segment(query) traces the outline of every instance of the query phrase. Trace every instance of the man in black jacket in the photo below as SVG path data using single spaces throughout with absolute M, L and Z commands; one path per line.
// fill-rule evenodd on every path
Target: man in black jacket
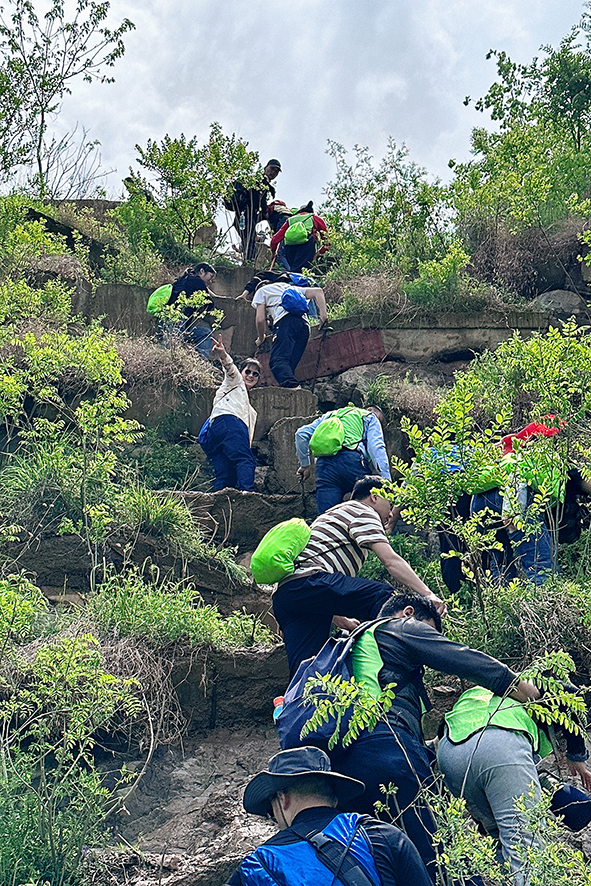
M 398 828 L 369 817 L 339 813 L 336 808 L 363 792 L 364 786 L 360 781 L 332 772 L 328 756 L 318 748 L 304 747 L 280 752 L 269 761 L 268 769 L 260 773 L 247 785 L 243 803 L 247 812 L 265 817 L 272 816 L 281 830 L 245 859 L 229 881 L 229 886 L 272 886 L 278 883 L 291 884 L 290 873 L 295 875 L 294 882 L 316 884 L 332 882 L 342 884 L 352 883 L 376 886 L 431 886 L 428 874 L 414 846 Z M 355 879 L 348 879 L 348 870 Z
M 524 703 L 540 696 L 534 684 L 523 681 L 505 665 L 488 655 L 450 640 L 441 634 L 441 618 L 430 599 L 412 594 L 391 596 L 382 607 L 378 618 L 390 616 L 389 620 L 368 628 L 353 649 L 353 670 L 356 680 L 363 682 L 376 697 L 388 684 L 394 684 L 395 698 L 384 722 L 380 722 L 373 731 L 364 733 L 347 749 L 334 756 L 333 769 L 360 779 L 367 785 L 365 793 L 344 808 L 369 813 L 377 800 L 385 801 L 379 785 L 395 784 L 397 794 L 389 800 L 392 811 L 401 816 L 405 830 L 419 851 L 433 880 L 436 872 L 436 855 L 432 840 L 435 824 L 427 807 L 417 795 L 432 782 L 431 764 L 432 756 L 424 741 L 421 724 L 422 715 L 430 706 L 422 678 L 424 666 L 476 682 L 502 697 L 508 696 Z M 380 656 L 371 655 L 376 646 Z
M 244 263 L 253 263 L 255 255 L 256 224 L 267 217 L 267 205 L 269 201 L 269 194 L 275 199 L 275 188 L 271 183 L 281 171 L 280 162 L 276 159 L 270 159 L 263 170 L 262 188 L 245 188 L 238 180 L 233 183 L 234 191 L 230 199 L 224 201 L 226 208 L 235 212 L 235 217 L 233 223 L 239 234 L 242 247 Z

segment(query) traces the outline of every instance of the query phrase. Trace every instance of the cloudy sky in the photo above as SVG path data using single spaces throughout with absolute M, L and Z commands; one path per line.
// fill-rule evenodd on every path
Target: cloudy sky
M 484 94 L 495 76 L 495 63 L 484 58 L 490 48 L 505 49 L 515 61 L 528 62 L 543 43 L 556 45 L 583 13 L 583 0 L 224 0 L 111 0 L 111 23 L 128 16 L 137 28 L 126 36 L 126 54 L 114 68 L 114 85 L 75 83 L 58 121 L 60 129 L 78 124 L 89 129 L 89 137 L 100 140 L 103 166 L 116 169 L 106 184 L 111 197 L 121 194 L 121 181 L 135 160 L 134 144 L 181 134 L 207 139 L 210 122 L 218 120 L 226 133 L 236 132 L 258 151 L 263 162 L 272 157 L 280 158 L 284 170 L 278 180 L 278 196 L 290 204 L 321 200 L 323 186 L 334 174 L 333 162 L 325 153 L 328 138 L 350 147 L 357 143 L 368 146 L 375 157 L 383 156 L 387 135 L 408 146 L 411 158 L 435 176 L 447 177 L 449 159 L 465 160 L 469 157 L 471 128 L 487 119 L 462 103 L 466 94 L 476 98 Z

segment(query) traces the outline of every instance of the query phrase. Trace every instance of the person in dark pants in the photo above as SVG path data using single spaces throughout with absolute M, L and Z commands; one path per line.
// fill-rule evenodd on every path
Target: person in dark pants
M 322 255 L 329 247 L 327 236 L 327 226 L 323 219 L 314 213 L 312 200 L 307 205 L 303 206 L 289 217 L 274 235 L 270 244 L 272 253 L 277 255 L 281 244 L 284 244 L 284 255 L 290 271 L 300 273 L 305 268 L 310 268 L 317 254 Z M 320 247 L 317 252 L 317 247 L 320 242 Z
M 281 387 L 296 388 L 301 385 L 295 376 L 295 370 L 303 355 L 309 338 L 309 323 L 307 313 L 300 315 L 287 311 L 283 304 L 283 296 L 287 289 L 296 292 L 309 301 L 315 301 L 321 323 L 326 323 L 328 319 L 323 289 L 316 287 L 298 287 L 286 282 L 277 282 L 260 287 L 255 293 L 251 304 L 256 309 L 257 347 L 261 345 L 269 334 L 267 315 L 272 323 L 275 336 L 271 352 L 269 366 L 276 380 Z
M 257 223 L 266 219 L 269 194 L 274 200 L 275 196 L 275 188 L 271 183 L 281 171 L 280 162 L 276 159 L 270 159 L 263 170 L 262 186 L 260 189 L 244 187 L 238 180 L 233 183 L 234 190 L 231 197 L 224 201 L 226 208 L 235 213 L 234 224 L 240 238 L 244 262 L 253 262 L 255 258 L 256 232 Z
M 386 480 L 391 480 L 387 453 L 382 429 L 383 413 L 379 407 L 371 406 L 366 409 L 350 406 L 324 414 L 309 424 L 297 429 L 295 436 L 295 446 L 299 464 L 298 475 L 305 480 L 310 475 L 311 467 L 310 441 L 317 427 L 331 416 L 336 415 L 342 422 L 345 431 L 342 449 L 333 455 L 316 457 L 315 464 L 316 498 L 319 515 L 340 502 L 346 494 L 351 492 L 357 480 L 370 474 L 378 474 Z
M 374 886 L 430 886 L 428 874 L 414 846 L 398 828 L 375 818 L 337 812 L 342 805 L 362 792 L 364 786 L 359 780 L 333 773 L 328 755 L 318 748 L 304 747 L 280 752 L 269 760 L 268 769 L 257 774 L 246 787 L 243 802 L 246 811 L 264 817 L 273 816 L 280 831 L 245 858 L 228 882 L 230 886 L 287 886 L 306 883 L 321 886 L 346 883 L 367 884 Z
M 364 794 L 344 808 L 362 813 L 373 809 L 373 802 L 385 799 L 379 785 L 394 784 L 397 789 L 395 797 L 387 800 L 392 813 L 404 823 L 404 829 L 418 850 L 433 880 L 437 877 L 437 861 L 433 838 L 436 827 L 429 808 L 420 798 L 421 790 L 432 783 L 431 763 L 433 755 L 424 743 L 421 722 L 423 712 L 431 707 L 422 679 L 424 666 L 482 684 L 501 697 L 508 697 L 524 703 L 539 697 L 539 691 L 532 683 L 520 681 L 517 675 L 505 665 L 486 654 L 450 640 L 441 634 L 441 616 L 427 597 L 410 594 L 393 594 L 380 611 L 379 617 L 389 619 L 368 627 L 353 649 L 352 669 L 356 680 L 363 683 L 376 698 L 387 685 L 394 684 L 395 697 L 387 715 L 371 732 L 365 732 L 349 747 L 333 755 L 332 763 L 335 770 L 350 776 L 354 773 L 367 785 Z
M 356 577 L 371 549 L 381 561 L 392 578 L 419 594 L 427 597 L 445 613 L 445 605 L 425 584 L 406 561 L 393 550 L 385 534 L 390 527 L 391 502 L 372 490 L 380 490 L 385 482 L 378 475 L 362 478 L 354 487 L 351 500 L 330 509 L 313 521 L 310 541 L 295 561 L 294 572 L 280 583 L 273 597 L 274 614 L 283 634 L 291 676 L 302 661 L 317 654 L 329 636 L 332 622 L 338 627 L 351 630 L 362 621 L 373 619 L 392 592 L 392 585 Z
M 213 309 L 214 303 L 211 297 L 213 294 L 209 288 L 213 281 L 216 273 L 215 268 L 206 262 L 202 262 L 193 267 L 187 268 L 181 276 L 174 282 L 167 306 L 173 305 L 184 295 L 189 301 L 192 296 L 202 294 L 205 300 L 203 305 L 196 307 L 190 304 L 184 305 L 181 309 L 182 316 L 176 323 L 163 320 L 159 320 L 159 328 L 161 337 L 172 334 L 180 336 L 185 341 L 193 346 L 204 359 L 209 359 L 213 342 L 212 327 L 207 316 L 208 309 Z
M 258 382 L 261 368 L 259 362 L 252 358 L 246 360 L 239 371 L 225 349 L 221 338 L 212 346 L 211 357 L 220 360 L 224 370 L 224 380 L 216 393 L 207 431 L 201 445 L 212 463 L 215 474 L 213 492 L 228 487 L 248 491 L 254 490 L 255 460 L 251 447 L 257 416 L 249 401 L 248 393 Z

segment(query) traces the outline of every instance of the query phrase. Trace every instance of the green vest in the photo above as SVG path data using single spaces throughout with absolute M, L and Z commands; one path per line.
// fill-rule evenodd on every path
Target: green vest
M 545 758 L 553 750 L 549 740 L 528 714 L 523 704 L 509 698 L 502 699 L 484 688 L 477 686 L 463 693 L 450 712 L 445 715 L 449 740 L 455 744 L 460 744 L 484 728 L 493 727 L 525 734 L 531 742 L 534 752 Z
M 372 697 L 378 698 L 382 692 L 378 679 L 378 675 L 383 666 L 383 662 L 374 633 L 379 624 L 375 624 L 363 632 L 353 649 L 352 656 L 352 670 L 357 682 L 363 683 Z
M 362 440 L 364 433 L 364 418 L 370 413 L 366 410 L 355 407 L 345 407 L 336 410 L 334 414 L 338 416 L 343 426 L 344 430 L 343 448 L 348 448 L 355 449 Z

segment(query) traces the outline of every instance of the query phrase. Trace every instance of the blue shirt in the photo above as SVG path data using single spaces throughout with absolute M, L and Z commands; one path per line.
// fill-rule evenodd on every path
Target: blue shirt
M 363 418 L 364 431 L 362 440 L 356 448 L 367 458 L 371 461 L 374 471 L 384 479 L 391 480 L 387 451 L 385 445 L 381 423 L 375 414 L 370 413 Z M 295 442 L 297 458 L 300 466 L 305 467 L 310 466 L 311 458 L 309 446 L 310 440 L 317 426 L 333 413 L 329 412 L 321 416 L 313 422 L 298 429 L 295 435 Z

